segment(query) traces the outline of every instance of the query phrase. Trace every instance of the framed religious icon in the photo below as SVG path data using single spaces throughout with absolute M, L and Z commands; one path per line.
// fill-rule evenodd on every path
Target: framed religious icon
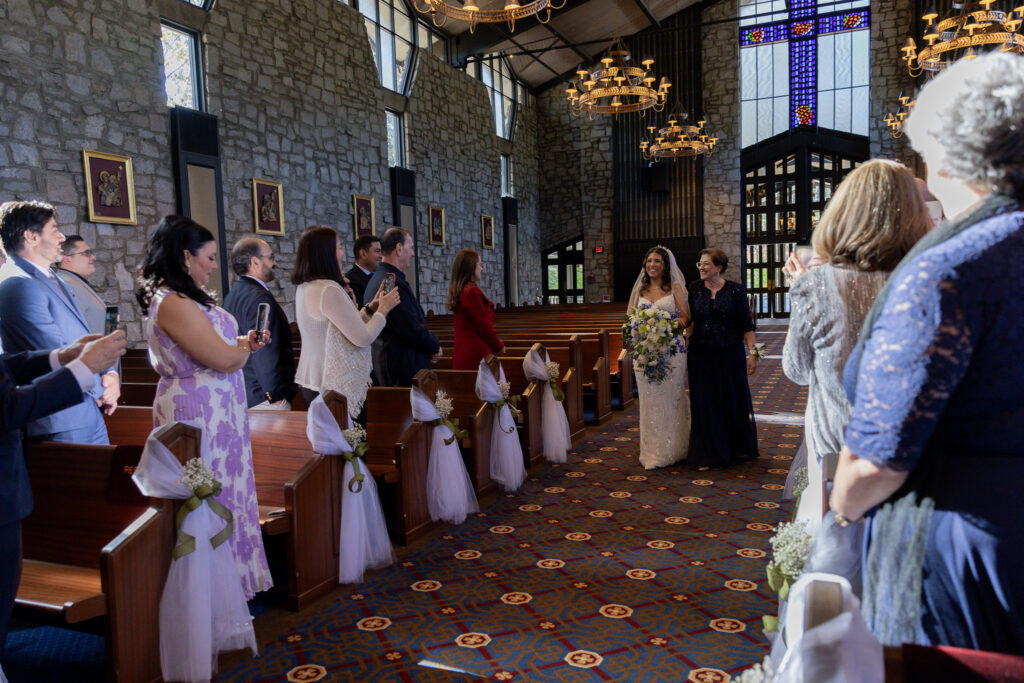
M 131 225 L 137 225 L 132 162 L 130 157 L 104 153 L 90 150 L 83 150 L 83 157 L 86 185 L 88 220 L 92 222 Z
M 481 215 L 482 245 L 483 249 L 494 249 L 494 226 L 493 217 L 489 215 Z
M 428 221 L 429 243 L 433 245 L 445 245 L 445 209 L 441 207 L 431 206 L 428 209 Z
M 354 235 L 357 239 L 362 236 L 375 234 L 375 216 L 374 201 L 373 196 L 353 195 L 353 203 Z
M 283 236 L 285 232 L 283 206 L 283 192 L 281 183 L 259 178 L 252 178 L 252 184 L 254 219 L 255 233 L 260 234 Z

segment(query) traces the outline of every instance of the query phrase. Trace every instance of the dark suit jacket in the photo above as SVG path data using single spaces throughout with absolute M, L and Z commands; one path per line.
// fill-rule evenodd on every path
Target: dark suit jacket
M 373 351 L 374 371 L 377 378 L 383 386 L 411 386 L 413 377 L 421 369 L 429 367 L 431 357 L 441 348 L 438 339 L 428 328 L 419 303 L 402 272 L 389 264 L 382 262 L 367 284 L 363 302 L 367 304 L 373 299 L 387 273 L 395 273 L 395 285 L 400 290 L 401 304 L 388 313 L 386 326 L 374 344 Z
M 63 367 L 51 372 L 47 350 L 0 355 L 0 526 L 25 518 L 32 511 L 32 499 L 22 446 L 22 429 L 31 421 L 81 402 L 82 392 L 72 372 Z
M 292 340 L 289 323 L 286 314 L 270 292 L 255 280 L 243 275 L 224 298 L 224 308 L 234 316 L 239 326 L 239 335 L 255 328 L 258 308 L 261 303 L 270 303 L 269 328 L 272 340 L 266 347 L 251 355 L 243 370 L 245 381 L 248 407 L 252 407 L 268 400 L 274 402 L 284 399 L 291 400 L 298 390 L 294 380 L 296 373 L 292 349 Z
M 357 304 L 363 304 L 366 288 L 372 274 L 367 276 L 358 265 L 353 265 L 353 267 L 345 273 L 346 276 L 350 282 Z

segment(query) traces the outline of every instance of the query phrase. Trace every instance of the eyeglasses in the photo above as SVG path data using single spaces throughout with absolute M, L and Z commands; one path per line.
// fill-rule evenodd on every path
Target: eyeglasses
M 87 257 L 94 257 L 94 250 L 89 249 L 78 252 L 70 253 L 66 253 L 65 256 L 72 257 L 70 256 L 84 255 Z

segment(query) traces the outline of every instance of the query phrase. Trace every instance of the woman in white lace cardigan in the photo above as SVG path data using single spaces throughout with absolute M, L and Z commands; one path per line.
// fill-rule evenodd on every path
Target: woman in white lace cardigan
M 807 520 L 813 530 L 823 517 L 821 460 L 828 454 L 839 454 L 843 443 L 843 430 L 853 410 L 843 389 L 843 367 L 855 344 L 865 318 L 890 272 L 932 224 L 911 172 L 897 161 L 873 160 L 860 165 L 843 180 L 829 202 L 812 236 L 813 258 L 808 269 L 794 253 L 783 269 L 790 278 L 791 319 L 783 353 L 783 369 L 788 378 L 799 385 L 809 385 L 805 430 L 809 484 L 801 496 L 797 518 Z
M 306 401 L 311 404 L 319 393 L 333 390 L 347 397 L 349 414 L 355 419 L 361 414 L 372 370 L 371 345 L 386 324 L 386 315 L 400 302 L 397 288 L 385 296 L 382 287 L 370 305 L 360 310 L 346 289 L 341 262 L 344 254 L 336 231 L 329 227 L 313 226 L 305 231 L 299 240 L 295 265 L 291 278 L 296 287 L 296 320 L 301 336 L 301 352 L 296 373 L 296 381 Z

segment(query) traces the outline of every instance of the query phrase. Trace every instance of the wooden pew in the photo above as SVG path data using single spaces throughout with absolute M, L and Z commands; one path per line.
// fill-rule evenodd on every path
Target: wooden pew
M 453 408 L 450 418 L 459 420 L 459 428 L 467 430 L 467 436 L 458 442 L 478 499 L 496 490 L 497 485 L 490 477 L 490 456 L 491 430 L 493 426 L 493 410 L 476 396 L 475 389 L 477 371 L 467 370 L 430 370 L 424 369 L 419 371 L 413 379 L 413 386 L 417 387 L 433 400 L 438 390 L 444 390 L 452 401 Z
M 15 608 L 18 617 L 75 628 L 99 629 L 105 634 L 109 679 L 129 683 L 161 680 L 157 613 L 174 545 L 174 505 L 171 501 L 143 498 L 131 480 L 142 447 L 96 446 L 49 442 L 29 443 L 26 457 L 35 499 L 35 512 L 23 521 L 24 565 Z M 158 438 L 183 462 L 199 453 L 199 431 L 186 425 L 174 424 L 164 427 Z
M 510 385 L 510 392 L 521 397 L 517 407 L 521 413 L 517 426 L 524 457 L 524 466 L 528 469 L 542 461 L 543 457 L 541 410 L 542 387 L 539 382 L 526 379 L 523 369 L 523 357 L 511 355 L 496 356 L 490 355 L 486 359 L 491 370 L 498 377 L 497 366 L 499 362 L 505 373 L 506 380 Z
M 286 535 L 288 567 L 287 606 L 298 611 L 334 587 L 337 581 L 337 522 L 340 511 L 336 488 L 340 475 L 333 460 L 314 453 L 306 435 L 306 413 L 291 411 L 253 411 L 249 416 L 254 471 L 261 528 L 267 536 Z M 142 444 L 153 426 L 152 409 L 139 407 L 121 407 L 107 419 L 108 434 L 113 444 Z M 370 470 L 373 474 L 387 480 L 389 472 L 383 467 Z M 342 396 L 334 401 L 344 401 Z
M 384 479 L 390 485 L 381 487 L 379 492 L 384 510 L 392 509 L 396 512 L 389 521 L 392 525 L 391 531 L 396 542 L 406 545 L 420 537 L 434 526 L 427 504 L 426 485 L 430 446 L 430 427 L 412 419 L 409 388 L 371 387 L 368 391 L 366 403 L 366 423 L 368 449 L 365 462 L 372 468 L 391 467 L 395 470 L 394 476 Z

